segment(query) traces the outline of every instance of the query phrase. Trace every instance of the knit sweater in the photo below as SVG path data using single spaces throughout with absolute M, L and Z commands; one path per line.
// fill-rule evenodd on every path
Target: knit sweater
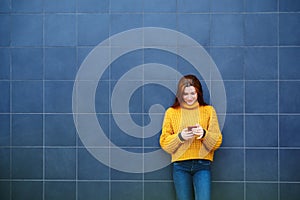
M 162 132 L 160 139 L 160 144 L 163 150 L 172 155 L 172 162 L 185 160 L 196 159 L 205 159 L 213 161 L 214 151 L 219 148 L 222 142 L 222 135 L 220 131 L 217 116 L 214 108 L 210 105 L 204 106 L 199 106 L 198 101 L 195 106 L 189 106 L 174 108 L 171 107 L 166 110 L 163 123 Z M 196 139 L 197 136 L 190 140 L 184 141 L 180 140 L 179 135 L 182 130 L 188 126 L 193 126 L 199 123 L 206 132 L 205 137 L 201 139 Z

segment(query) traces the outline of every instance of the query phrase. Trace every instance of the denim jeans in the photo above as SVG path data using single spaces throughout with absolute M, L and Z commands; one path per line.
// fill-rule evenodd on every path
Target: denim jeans
M 173 162 L 173 177 L 176 193 L 177 199 L 180 200 L 210 200 L 211 180 L 211 173 L 210 169 L 211 161 L 207 160 L 187 160 L 185 161 Z

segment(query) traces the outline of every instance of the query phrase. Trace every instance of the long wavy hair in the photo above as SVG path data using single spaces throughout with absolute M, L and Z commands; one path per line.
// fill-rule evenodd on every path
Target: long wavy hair
M 203 106 L 208 105 L 204 100 L 202 86 L 199 80 L 196 76 L 192 75 L 185 75 L 179 80 L 178 85 L 177 92 L 174 103 L 173 104 L 171 107 L 175 108 L 179 107 L 181 102 L 183 102 L 183 97 L 184 89 L 187 87 L 191 86 L 195 87 L 196 92 L 198 97 L 197 100 L 200 106 Z

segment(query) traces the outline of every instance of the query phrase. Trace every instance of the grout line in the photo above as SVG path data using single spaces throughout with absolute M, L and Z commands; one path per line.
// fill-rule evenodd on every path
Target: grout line
M 244 193 L 243 191 L 244 197 L 243 195 L 244 200 L 248 199 L 247 198 L 247 187 L 246 182 L 247 184 L 246 177 L 246 164 L 247 166 L 246 157 L 247 154 L 246 149 L 246 78 L 245 80 L 246 74 L 245 59 L 243 59 L 243 140 L 244 150 L 243 148 L 244 158 L 243 162 L 244 166 L 243 179 L 243 183 Z M 243 43 L 245 44 L 246 33 L 245 30 L 246 30 L 245 15 L 243 15 Z M 243 5 L 245 11 L 246 0 L 243 0 Z M 243 50 L 244 52 L 244 57 L 245 55 L 245 50 Z
M 42 2 L 43 6 L 43 11 L 42 16 L 43 20 L 42 33 L 42 39 L 43 57 L 43 72 L 42 70 L 43 76 L 43 88 L 42 93 L 43 91 L 42 99 L 43 103 L 43 140 L 42 155 L 42 159 L 43 165 L 42 163 L 43 168 L 42 177 L 42 199 L 45 200 L 46 196 L 46 187 L 45 183 L 46 175 L 46 150 L 45 143 L 46 145 L 45 136 L 45 124 L 45 114 L 46 116 L 45 109 L 45 76 L 46 78 L 45 71 L 46 60 L 45 57 L 45 20 L 46 22 L 45 15 L 45 3 L 44 1 Z
M 278 192 L 277 195 L 278 195 L 277 199 L 280 200 L 280 160 L 280 45 L 280 33 L 279 35 L 280 29 L 280 17 L 279 10 L 280 2 L 281 1 L 277 0 L 277 88 L 277 110 L 278 114 L 277 119 L 277 132 L 278 148 L 277 153 L 278 159 L 277 168 L 278 166 L 277 177 L 277 182 L 278 186 L 277 191 Z

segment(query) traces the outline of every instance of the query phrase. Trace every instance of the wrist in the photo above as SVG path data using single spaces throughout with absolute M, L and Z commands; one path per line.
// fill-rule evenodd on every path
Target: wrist
M 178 135 L 179 138 L 181 142 L 184 142 L 186 140 L 182 137 L 181 133 L 181 131 Z
M 206 134 L 206 130 L 204 129 L 203 128 L 203 133 L 202 138 L 204 138 Z

